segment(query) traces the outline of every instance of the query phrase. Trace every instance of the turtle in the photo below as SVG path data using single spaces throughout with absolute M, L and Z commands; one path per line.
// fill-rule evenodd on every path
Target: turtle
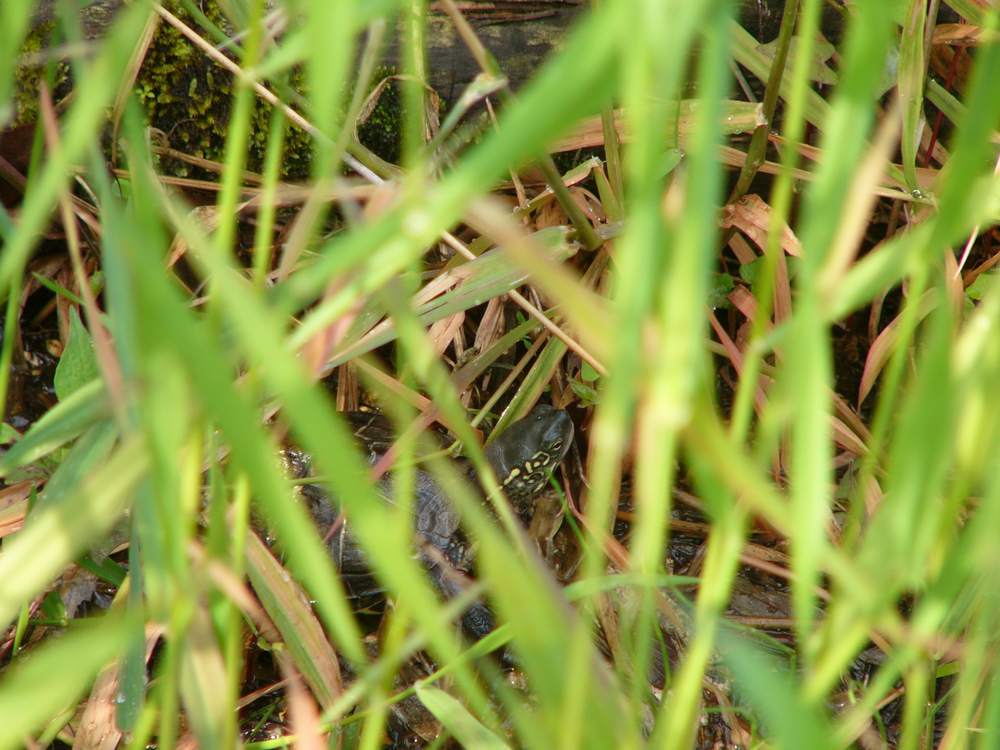
M 568 412 L 545 404 L 538 404 L 523 418 L 515 422 L 486 446 L 486 458 L 506 495 L 520 515 L 524 516 L 532 501 L 545 487 L 552 472 L 564 459 L 572 443 L 575 428 Z M 414 531 L 421 544 L 417 546 L 420 558 L 440 591 L 449 599 L 461 591 L 461 576 L 454 573 L 469 574 L 474 567 L 474 550 L 460 524 L 459 515 L 442 487 L 429 471 L 418 467 L 414 473 Z M 363 550 L 354 540 L 349 522 L 340 523 L 326 542 L 330 555 L 355 596 L 368 597 L 380 593 L 370 574 Z M 359 439 L 368 447 L 370 463 L 374 463 L 391 446 L 391 429 L 380 415 L 364 412 L 347 414 Z M 320 486 L 308 484 L 301 487 L 311 515 L 323 534 L 340 518 L 338 505 Z M 462 624 L 469 636 L 478 639 L 495 629 L 493 617 L 486 605 L 476 602 L 462 615 Z M 485 502 L 474 468 L 470 462 L 459 459 L 458 467 Z M 388 501 L 393 495 L 392 477 L 388 475 L 378 481 L 378 492 Z M 308 469 L 308 460 L 294 462 L 294 471 L 302 477 Z

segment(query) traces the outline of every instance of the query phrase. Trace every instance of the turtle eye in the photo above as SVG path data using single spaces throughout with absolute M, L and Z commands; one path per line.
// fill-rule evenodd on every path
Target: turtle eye
M 551 450 L 554 452 L 561 450 L 563 444 L 562 440 L 557 439 L 553 442 L 550 445 Z

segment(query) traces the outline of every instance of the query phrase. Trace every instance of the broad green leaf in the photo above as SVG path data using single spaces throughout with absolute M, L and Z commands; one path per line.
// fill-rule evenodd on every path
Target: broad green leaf
M 63 400 L 82 387 L 99 376 L 99 369 L 97 364 L 93 342 L 89 333 L 82 323 L 77 308 L 72 306 L 70 314 L 70 327 L 69 340 L 57 366 L 54 377 L 54 385 L 57 396 Z
M 732 276 L 726 273 L 717 273 L 712 275 L 710 282 L 710 287 L 708 293 L 708 304 L 712 309 L 727 308 L 731 306 L 727 296 L 735 287 L 735 282 Z M 742 278 L 743 270 L 744 266 L 740 266 L 740 272 Z M 753 264 L 748 264 L 748 270 Z M 752 281 L 748 280 L 752 285 Z

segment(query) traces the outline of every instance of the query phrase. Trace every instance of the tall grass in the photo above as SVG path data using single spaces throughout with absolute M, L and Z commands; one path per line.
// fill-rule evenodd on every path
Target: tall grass
M 129 2 L 99 41 L 64 48 L 74 59 L 74 92 L 58 118 L 43 87 L 37 133 L 46 155 L 31 168 L 22 197 L 0 215 L 0 289 L 6 304 L 4 371 L 19 357 L 12 333 L 30 328 L 23 295 L 36 291 L 42 235 L 64 237 L 72 264 L 54 280 L 59 309 L 83 308 L 62 348 L 55 404 L 0 456 L 0 749 L 60 742 L 78 747 L 187 747 L 382 747 L 398 706 L 417 700 L 434 720 L 422 741 L 477 747 L 689 747 L 723 741 L 750 748 L 996 748 L 1000 742 L 999 640 L 1000 416 L 1000 308 L 995 225 L 1000 219 L 998 10 L 987 3 L 949 1 L 972 41 L 968 82 L 931 80 L 930 57 L 956 50 L 924 0 L 840 4 L 844 31 L 833 59 L 818 61 L 821 0 L 785 3 L 789 19 L 769 54 L 735 23 L 736 3 L 719 0 L 593 2 L 530 81 L 514 93 L 455 2 L 437 7 L 484 71 L 454 108 L 497 108 L 474 138 L 434 108 L 425 86 L 428 9 L 424 2 L 244 1 L 221 3 L 230 25 L 220 30 L 186 3 Z M 455 600 L 442 601 L 413 552 L 409 492 L 386 504 L 338 406 L 358 398 L 357 378 L 400 423 L 397 488 L 413 486 L 414 424 L 446 424 L 475 467 L 491 513 L 441 456 L 427 458 L 477 542 L 477 585 Z M 191 47 L 234 74 L 226 142 L 212 205 L 193 208 L 162 172 L 132 88 L 155 25 L 178 27 Z M 563 589 L 507 505 L 475 430 L 498 402 L 511 404 L 495 423 L 500 430 L 541 398 L 574 408 L 583 477 L 561 473 L 567 494 L 554 518 L 581 549 L 573 583 Z M 338 499 L 391 605 L 383 614 L 375 645 L 277 453 L 288 439 L 311 454 L 315 473 Z M 355 128 L 386 33 L 402 35 L 402 165 L 383 163 L 356 140 Z M 754 632 L 730 606 L 748 565 L 789 584 L 791 606 L 769 629 L 781 642 Z M 694 497 L 705 521 L 696 583 L 667 576 L 677 499 Z M 0 4 L 0 122 L 11 115 L 18 49 L 30 26 L 31 2 Z M 44 616 L 81 569 L 95 571 L 115 595 L 106 610 L 54 624 Z M 582 187 L 577 169 L 561 178 L 548 150 L 599 131 L 603 150 Z M 312 136 L 313 172 L 300 187 L 279 180 L 287 127 Z M 842 388 L 840 336 L 869 316 L 859 394 Z M 501 626 L 479 644 L 462 638 L 454 618 L 477 595 L 491 602 Z M 272 105 L 262 178 L 246 173 L 256 97 Z M 741 105 L 734 69 L 759 78 L 764 105 Z M 58 3 L 57 38 L 79 40 L 78 15 Z M 260 698 L 282 714 L 280 737 L 263 740 L 253 730 L 268 720 Z M 422 651 L 435 668 L 415 685 L 400 676 Z M 122 169 L 112 172 L 101 138 L 114 131 Z M 522 358 L 501 389 L 498 358 Z M 275 550 L 260 543 L 258 518 L 275 534 Z M 666 641 L 681 644 L 656 679 Z M 821 64 L 837 83 L 821 89 L 814 79 Z M 856 678 L 866 648 L 878 666 Z M 318 380 L 336 371 L 336 399 Z M 291 73 L 305 73 L 302 93 L 290 89 Z

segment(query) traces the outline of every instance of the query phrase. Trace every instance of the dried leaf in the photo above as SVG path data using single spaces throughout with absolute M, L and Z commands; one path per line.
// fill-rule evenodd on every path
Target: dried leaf
M 771 218 L 771 207 L 757 195 L 751 194 L 743 197 L 735 204 L 729 204 L 724 207 L 719 225 L 723 228 L 737 228 L 749 237 L 762 249 L 766 247 Z M 801 256 L 801 244 L 789 226 L 785 224 L 782 229 L 781 246 L 789 255 Z
M 878 376 L 881 372 L 891 353 L 896 341 L 903 314 L 900 314 L 880 333 L 869 349 L 864 366 L 859 386 L 858 405 L 862 404 L 869 394 Z M 920 308 L 919 314 L 920 320 L 930 312 L 934 304 L 934 299 L 932 293 L 926 293 L 920 303 Z
M 722 126 L 724 134 L 748 133 L 765 124 L 762 105 L 754 103 L 735 101 L 722 101 L 723 111 Z M 599 115 L 582 121 L 571 134 L 550 145 L 549 150 L 556 153 L 600 146 L 604 143 L 602 120 Z M 697 108 L 700 103 L 696 100 L 683 100 L 679 103 L 676 125 L 678 136 L 682 142 L 688 137 L 695 124 Z M 614 115 L 616 129 L 622 142 L 628 141 L 628 135 L 625 129 L 625 118 L 622 110 L 615 110 Z
M 246 548 L 249 578 L 265 609 L 281 633 L 296 665 L 303 675 L 320 704 L 327 708 L 343 690 L 338 659 L 305 595 L 288 573 L 255 534 L 248 534 Z
M 968 46 L 978 46 L 988 41 L 995 42 L 998 34 L 985 31 L 981 26 L 970 24 L 946 24 L 936 24 L 932 37 L 932 44 L 937 45 Z
M 448 347 L 459 334 L 465 319 L 465 312 L 459 312 L 447 318 L 435 322 L 430 328 L 429 333 L 429 337 L 434 344 L 435 350 L 440 357 Z

